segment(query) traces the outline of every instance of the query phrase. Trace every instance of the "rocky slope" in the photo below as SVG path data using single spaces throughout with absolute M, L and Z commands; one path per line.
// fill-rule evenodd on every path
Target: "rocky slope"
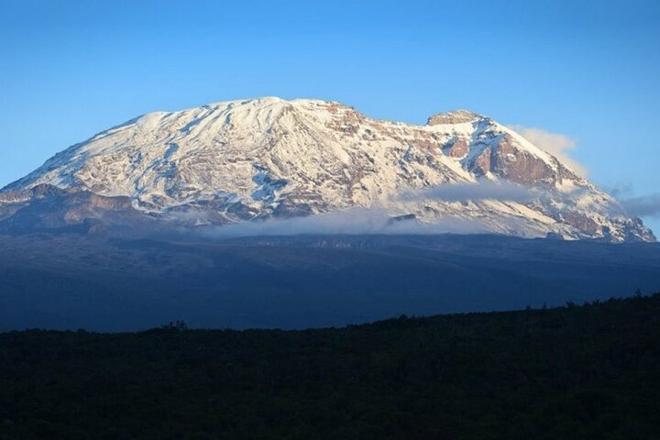
M 354 109 L 333 101 L 261 99 L 217 103 L 182 111 L 150 113 L 103 132 L 52 157 L 34 172 L 3 189 L 0 195 L 0 220 L 7 221 L 33 202 L 34 187 L 40 192 L 61 188 L 70 196 L 81 193 L 99 197 L 93 203 L 103 200 L 108 209 L 94 209 L 90 216 L 103 218 L 109 211 L 139 213 L 164 220 L 194 225 L 217 224 L 328 213 L 358 208 L 377 208 L 393 216 L 415 216 L 416 222 L 434 224 L 450 222 L 478 230 L 525 236 L 557 235 L 571 239 L 586 238 L 613 241 L 654 241 L 653 233 L 638 219 L 628 216 L 611 196 L 599 190 L 552 155 L 535 146 L 514 131 L 488 118 L 465 110 L 433 115 L 425 126 L 370 119 Z M 530 197 L 499 196 L 492 191 L 493 185 L 519 185 L 529 191 Z M 431 190 L 454 185 L 459 188 L 474 184 L 468 196 L 440 197 Z M 70 224 L 85 220 L 84 208 L 81 215 L 70 220 Z M 481 197 L 477 189 L 486 185 L 491 189 Z

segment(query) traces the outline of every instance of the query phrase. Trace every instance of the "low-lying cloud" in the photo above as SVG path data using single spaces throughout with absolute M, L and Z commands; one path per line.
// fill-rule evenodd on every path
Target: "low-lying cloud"
M 399 217 L 386 209 L 354 208 L 342 211 L 303 217 L 297 217 L 282 219 L 273 218 L 261 221 L 255 220 L 221 226 L 210 226 L 204 229 L 202 233 L 210 237 L 217 238 L 310 234 L 425 234 L 458 233 L 463 234 L 492 232 L 492 225 L 487 225 L 480 220 L 448 215 L 444 217 L 435 219 L 432 223 L 423 223 L 414 218 Z M 393 198 L 399 202 L 417 202 L 425 200 L 432 200 L 448 202 L 491 200 L 526 202 L 537 199 L 541 192 L 513 183 L 482 181 L 477 183 L 467 183 L 449 184 L 418 190 L 408 191 Z M 511 223 L 511 228 L 517 227 Z
M 485 180 L 475 183 L 460 183 L 448 184 L 417 190 L 409 191 L 404 193 L 397 198 L 400 200 L 407 201 L 436 200 L 448 202 L 453 202 L 487 200 L 511 201 L 524 203 L 537 199 L 540 194 L 538 191 L 521 185 L 510 182 L 494 182 Z
M 270 219 L 262 221 L 251 221 L 221 226 L 213 226 L 201 230 L 202 234 L 208 237 L 222 239 L 239 237 L 260 236 L 277 236 L 315 234 L 322 235 L 394 234 L 432 234 L 451 233 L 464 234 L 489 232 L 489 227 L 477 219 L 473 220 L 448 216 L 438 220 L 431 224 L 421 223 L 414 219 L 404 220 L 385 210 L 356 208 L 338 212 L 302 217 L 298 217 L 283 219 Z
M 579 175 L 583 177 L 587 177 L 588 173 L 586 168 L 570 155 L 571 150 L 575 149 L 577 145 L 576 141 L 567 135 L 552 132 L 538 128 L 514 125 L 510 127 L 520 134 L 533 144 L 547 152 L 555 156 L 570 167 Z

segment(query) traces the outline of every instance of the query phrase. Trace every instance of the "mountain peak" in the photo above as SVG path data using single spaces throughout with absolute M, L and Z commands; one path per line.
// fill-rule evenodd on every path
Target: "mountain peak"
M 261 219 L 330 213 L 353 208 L 385 208 L 390 216 L 414 216 L 422 223 L 456 222 L 492 232 L 526 236 L 544 236 L 550 232 L 568 238 L 606 239 L 611 241 L 652 240 L 652 234 L 637 220 L 618 213 L 615 200 L 569 170 L 559 159 L 534 146 L 512 130 L 472 111 L 460 110 L 436 114 L 424 126 L 372 119 L 348 106 L 328 100 L 265 98 L 221 102 L 174 112 L 151 113 L 105 131 L 52 157 L 43 166 L 3 190 L 22 192 L 43 184 L 79 192 L 89 192 L 106 197 L 128 197 L 136 210 L 165 219 L 188 219 L 194 224 L 222 224 Z M 500 200 L 496 196 L 458 199 L 424 198 L 402 201 L 401 194 L 455 184 L 475 184 L 484 181 L 522 185 L 543 195 L 532 200 Z M 19 199 L 7 195 L 5 204 Z M 48 195 L 47 186 L 35 191 Z
M 456 124 L 473 122 L 477 120 L 488 119 L 485 117 L 472 111 L 463 109 L 459 109 L 455 110 L 435 114 L 429 117 L 426 124 L 430 126 L 445 124 Z

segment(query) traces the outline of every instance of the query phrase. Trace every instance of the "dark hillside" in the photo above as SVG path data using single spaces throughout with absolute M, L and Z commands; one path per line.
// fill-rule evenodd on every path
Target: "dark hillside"
M 105 334 L 81 332 L 28 331 L 0 334 L 0 438 L 131 439 L 218 439 L 502 439 L 660 439 L 660 294 L 552 309 L 395 319 L 344 328 L 292 331 L 266 330 L 232 331 L 189 330 L 176 326 L 137 333 Z
M 0 331 L 40 328 L 71 330 L 82 328 L 95 331 L 138 331 L 181 319 L 192 328 L 269 328 L 300 329 L 366 323 L 404 314 L 422 316 L 453 313 L 509 310 L 578 303 L 634 293 L 660 291 L 660 245 L 656 243 L 614 244 L 483 235 L 309 235 L 208 240 L 194 234 L 154 239 L 92 239 L 69 234 L 10 236 L 0 236 Z

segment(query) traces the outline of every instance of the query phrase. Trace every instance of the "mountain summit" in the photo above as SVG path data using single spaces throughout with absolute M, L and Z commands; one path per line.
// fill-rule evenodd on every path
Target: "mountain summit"
M 384 210 L 394 217 L 415 218 L 418 222 L 432 224 L 449 220 L 456 223 L 478 224 L 481 230 L 523 236 L 559 236 L 572 239 L 584 238 L 611 241 L 654 241 L 654 236 L 639 219 L 628 216 L 614 199 L 571 170 L 570 166 L 526 140 L 513 130 L 477 113 L 462 110 L 432 115 L 425 126 L 371 119 L 350 107 L 334 102 L 304 99 L 288 100 L 271 97 L 220 103 L 179 111 L 150 113 L 100 133 L 55 155 L 33 172 L 0 191 L 0 222 L 7 222 L 50 191 L 43 188 L 55 187 L 66 194 L 92 194 L 95 198 L 77 196 L 77 200 L 94 200 L 94 209 L 76 209 L 100 220 L 116 206 L 131 210 L 130 219 L 141 213 L 151 218 L 197 224 L 226 224 L 242 221 L 303 216 L 340 211 L 358 207 Z M 536 196 L 525 199 L 478 195 L 478 188 L 493 185 L 515 185 L 530 191 Z M 438 198 L 432 190 L 449 186 L 473 188 L 465 197 Z M 88 220 L 83 214 L 63 223 Z M 123 202 L 118 204 L 103 201 L 119 197 Z

